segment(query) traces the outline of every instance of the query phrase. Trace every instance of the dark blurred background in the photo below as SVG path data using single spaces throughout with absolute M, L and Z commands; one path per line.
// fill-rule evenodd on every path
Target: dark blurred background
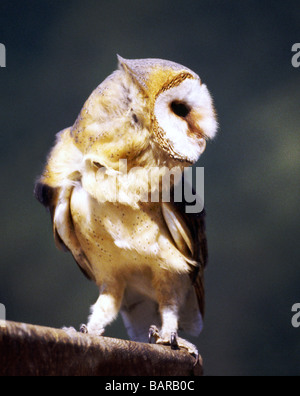
M 97 299 L 97 288 L 83 277 L 70 255 L 57 251 L 53 242 L 49 215 L 33 197 L 33 185 L 43 166 L 57 131 L 72 125 L 89 93 L 117 67 L 116 53 L 128 58 L 156 57 L 168 59 L 184 64 L 197 72 L 208 86 L 214 97 L 220 124 L 219 136 L 208 146 L 198 165 L 205 167 L 206 185 L 207 231 L 209 240 L 210 260 L 206 275 L 207 295 L 207 312 L 204 333 L 195 341 L 204 358 L 206 375 L 298 375 L 300 371 L 300 330 L 291 326 L 291 306 L 300 301 L 300 154 L 300 70 L 292 67 L 292 45 L 300 41 L 300 1 L 179 0 L 35 1 L 0 0 L 0 42 L 6 45 L 7 67 L 0 70 L 1 168 L 1 231 L 0 302 L 6 305 L 7 319 L 56 327 L 78 325 L 86 321 L 89 307 Z M 126 337 L 122 323 L 119 319 L 108 331 L 109 336 Z

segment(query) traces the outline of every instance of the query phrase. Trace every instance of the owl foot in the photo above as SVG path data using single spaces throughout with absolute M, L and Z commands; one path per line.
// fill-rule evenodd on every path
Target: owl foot
M 80 333 L 84 334 L 88 334 L 88 329 L 86 324 L 81 324 L 80 329 Z
M 172 349 L 177 350 L 175 349 L 180 349 L 182 348 L 187 350 L 189 354 L 191 354 L 196 360 L 195 365 L 196 365 L 199 359 L 199 353 L 196 347 L 196 346 L 184 339 L 179 337 L 178 336 L 176 332 L 171 332 L 170 336 L 168 337 L 163 337 L 156 326 L 151 326 L 149 330 L 149 343 L 151 344 L 153 340 L 154 340 L 156 344 L 165 345 L 170 345 Z
M 103 328 L 99 328 L 96 326 L 93 327 L 85 324 L 82 324 L 80 327 L 80 333 L 84 334 L 88 334 L 96 336 L 101 336 L 103 335 L 105 330 Z
M 172 349 L 178 349 L 177 339 L 177 335 L 175 331 L 170 334 L 170 338 L 166 337 L 162 338 L 159 331 L 157 327 L 153 325 L 153 326 L 150 327 L 149 332 L 149 342 L 151 345 L 153 338 L 156 344 L 169 345 L 170 345 Z

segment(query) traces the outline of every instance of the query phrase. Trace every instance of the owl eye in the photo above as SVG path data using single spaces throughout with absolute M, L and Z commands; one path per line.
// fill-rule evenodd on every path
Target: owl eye
M 191 109 L 186 103 L 178 101 L 173 101 L 171 104 L 171 109 L 173 112 L 173 113 L 179 117 L 183 118 L 187 117 L 191 110 Z

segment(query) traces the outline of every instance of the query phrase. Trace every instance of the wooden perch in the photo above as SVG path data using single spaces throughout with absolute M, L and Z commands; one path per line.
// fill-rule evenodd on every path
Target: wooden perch
M 169 347 L 157 345 L 152 345 L 105 337 L 98 337 L 77 333 L 67 333 L 63 330 L 0 320 L 0 376 L 139 376 L 181 376 L 202 375 L 202 365 L 201 358 L 195 367 L 195 359 L 185 351 L 174 351 Z

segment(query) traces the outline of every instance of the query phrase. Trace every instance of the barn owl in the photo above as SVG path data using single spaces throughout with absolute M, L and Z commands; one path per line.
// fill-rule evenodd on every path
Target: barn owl
M 95 89 L 84 105 L 74 125 L 58 133 L 56 143 L 49 156 L 44 172 L 36 183 L 35 194 L 38 199 L 51 213 L 55 242 L 58 247 L 71 253 L 85 275 L 96 283 L 99 289 L 99 298 L 93 306 L 87 324 L 80 327 L 82 332 L 101 336 L 120 311 L 130 338 L 142 342 L 149 340 L 179 348 L 184 347 L 192 354 L 197 355 L 196 347 L 178 336 L 179 329 L 195 336 L 199 334 L 202 328 L 204 309 L 204 282 L 203 275 L 207 254 L 204 219 L 204 212 L 193 214 L 186 213 L 184 200 L 176 203 L 171 193 L 169 202 L 162 201 L 163 179 L 173 168 L 180 172 L 197 161 L 205 149 L 207 140 L 215 136 L 217 129 L 217 121 L 212 99 L 207 88 L 193 71 L 173 62 L 156 59 L 128 60 L 118 57 L 120 67 Z M 167 188 L 174 190 L 174 179 Z M 151 184 L 153 178 L 160 182 Z

